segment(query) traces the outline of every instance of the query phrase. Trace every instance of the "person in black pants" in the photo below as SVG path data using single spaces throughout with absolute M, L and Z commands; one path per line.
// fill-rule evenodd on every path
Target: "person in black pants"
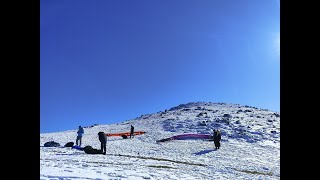
M 134 136 L 134 126 L 131 125 L 130 132 L 130 138 L 133 138 Z
M 213 138 L 215 146 L 215 149 L 220 149 L 220 146 L 221 134 L 219 130 L 214 130 Z
M 99 140 L 101 143 L 101 150 L 105 156 L 106 154 L 106 149 L 107 137 L 105 133 L 104 132 L 100 132 L 98 133 L 99 139 Z

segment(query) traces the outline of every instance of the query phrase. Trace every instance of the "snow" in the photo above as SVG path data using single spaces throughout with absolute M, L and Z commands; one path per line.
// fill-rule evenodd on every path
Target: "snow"
M 125 179 L 129 180 L 150 179 L 280 179 L 280 117 L 279 113 L 253 107 L 234 104 L 197 102 L 181 105 L 167 110 L 152 114 L 147 114 L 121 123 L 106 125 L 100 125 L 84 128 L 85 133 L 82 140 L 82 147 L 89 145 L 100 150 L 100 144 L 97 133 L 101 131 L 108 133 L 126 132 L 130 130 L 130 124 L 134 126 L 136 131 L 146 131 L 144 135 L 137 135 L 131 139 L 124 139 L 120 137 L 109 137 L 107 144 L 107 155 L 86 154 L 84 151 L 63 147 L 68 142 L 75 142 L 77 129 L 61 132 L 40 134 L 40 179 L 94 179 L 119 180 Z M 175 140 L 159 143 L 155 141 L 176 135 L 189 133 L 212 134 L 212 129 L 219 128 L 222 134 L 221 148 L 215 151 L 213 141 L 195 140 Z M 60 143 L 61 147 L 43 147 L 44 142 L 53 141 Z M 230 118 L 223 118 L 224 114 L 230 114 Z M 206 125 L 199 125 L 204 121 Z

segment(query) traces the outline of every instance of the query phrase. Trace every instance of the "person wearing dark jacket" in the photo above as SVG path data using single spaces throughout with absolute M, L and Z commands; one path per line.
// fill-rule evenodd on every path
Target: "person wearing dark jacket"
M 106 154 L 106 149 L 107 137 L 105 133 L 103 132 L 99 132 L 98 134 L 99 140 L 101 144 L 101 151 L 102 151 L 105 156 Z
M 130 138 L 134 137 L 134 126 L 131 125 L 130 134 Z
M 215 146 L 215 149 L 220 149 L 220 146 L 221 134 L 219 130 L 214 130 L 213 138 Z

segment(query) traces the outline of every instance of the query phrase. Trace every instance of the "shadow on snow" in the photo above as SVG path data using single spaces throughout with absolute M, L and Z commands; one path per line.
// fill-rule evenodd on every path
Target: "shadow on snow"
M 205 154 L 216 150 L 211 149 L 209 150 L 203 150 L 199 152 L 193 154 L 197 155 L 200 155 Z

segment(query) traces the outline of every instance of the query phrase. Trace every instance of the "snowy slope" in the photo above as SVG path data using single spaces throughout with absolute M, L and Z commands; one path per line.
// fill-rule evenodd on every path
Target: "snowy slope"
M 160 179 L 280 179 L 280 114 L 268 110 L 235 104 L 198 102 L 185 104 L 152 114 L 148 114 L 116 124 L 106 125 L 97 125 L 85 128 L 85 133 L 83 139 L 83 147 L 87 145 L 99 149 L 100 145 L 97 134 L 100 130 L 106 133 L 115 133 L 129 131 L 131 125 L 135 126 L 135 131 L 145 131 L 147 134 L 139 135 L 132 139 L 123 139 L 119 137 L 109 137 L 107 145 L 107 155 L 91 155 L 75 149 L 59 147 L 42 147 L 46 141 L 56 141 L 62 146 L 68 142 L 75 142 L 77 129 L 61 132 L 40 134 L 40 179 Z M 157 140 L 185 133 L 212 134 L 212 129 L 219 128 L 222 134 L 221 148 L 215 151 L 213 141 L 193 140 L 175 140 L 156 144 Z

